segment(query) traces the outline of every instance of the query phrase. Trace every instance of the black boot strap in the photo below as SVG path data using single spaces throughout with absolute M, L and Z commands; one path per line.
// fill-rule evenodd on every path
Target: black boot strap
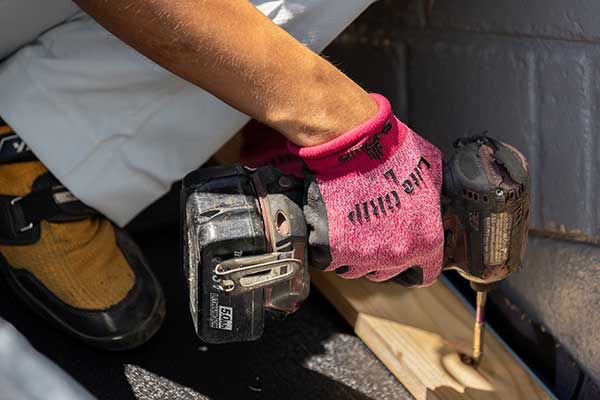
M 7 245 L 16 245 L 31 244 L 38 241 L 40 233 L 39 222 L 43 220 L 55 223 L 77 221 L 93 217 L 98 212 L 84 204 L 67 189 L 49 172 L 37 178 L 33 185 L 32 192 L 23 197 L 7 196 L 0 195 L 0 243 Z
M 38 160 L 25 142 L 15 133 L 12 130 L 1 118 L 0 121 L 0 164 L 31 161 Z

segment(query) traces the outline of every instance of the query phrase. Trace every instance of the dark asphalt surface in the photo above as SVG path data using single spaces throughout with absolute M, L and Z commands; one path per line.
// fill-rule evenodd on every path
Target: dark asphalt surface
M 412 398 L 401 384 L 396 380 L 351 331 L 348 326 L 315 289 L 300 311 L 283 321 L 270 323 L 263 338 L 257 342 L 219 346 L 204 346 L 195 336 L 189 314 L 179 254 L 179 236 L 177 228 L 163 228 L 135 236 L 164 286 L 167 297 L 168 314 L 163 328 L 151 341 L 139 349 L 122 353 L 107 353 L 87 347 L 49 326 L 17 300 L 4 281 L 0 281 L 0 314 L 26 336 L 35 348 L 57 363 L 99 399 L 345 399 L 408 399 Z

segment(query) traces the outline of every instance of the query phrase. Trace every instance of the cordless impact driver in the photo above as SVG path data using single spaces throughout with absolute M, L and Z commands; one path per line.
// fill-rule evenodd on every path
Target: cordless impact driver
M 271 167 L 251 169 L 237 165 L 199 169 L 184 177 L 182 193 L 184 268 L 188 283 L 191 313 L 198 336 L 207 343 L 222 343 L 255 340 L 262 336 L 266 313 L 285 315 L 294 312 L 308 295 L 309 279 L 307 260 L 307 229 L 301 205 L 304 186 L 302 180 L 286 175 Z M 444 269 L 455 270 L 470 282 L 477 295 L 477 306 L 473 357 L 464 360 L 476 366 L 481 360 L 484 328 L 484 307 L 487 291 L 521 267 L 526 243 L 530 196 L 530 181 L 526 160 L 511 146 L 485 136 L 457 139 L 453 152 L 444 163 L 443 184 L 441 203 L 445 239 Z

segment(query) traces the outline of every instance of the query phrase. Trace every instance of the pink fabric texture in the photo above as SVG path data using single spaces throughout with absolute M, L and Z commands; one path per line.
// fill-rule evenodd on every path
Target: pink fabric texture
M 312 147 L 301 147 L 288 143 L 290 150 L 304 159 L 309 169 L 314 172 L 327 213 L 331 256 L 331 263 L 326 270 L 331 271 L 342 266 L 349 266 L 348 271 L 340 275 L 346 278 L 357 278 L 365 275 L 376 282 L 386 280 L 417 264 L 423 271 L 423 286 L 430 285 L 440 274 L 443 261 L 443 231 L 441 215 L 440 196 L 442 180 L 442 154 L 437 148 L 412 131 L 392 114 L 390 104 L 383 96 L 371 94 L 380 107 L 377 115 L 359 127 L 327 143 Z
M 246 127 L 244 131 L 244 144 L 241 151 L 240 158 L 240 163 L 249 167 L 255 168 L 267 165 L 271 165 L 286 174 L 292 174 L 298 177 L 303 177 L 303 166 L 302 159 L 298 156 L 290 152 L 287 147 L 287 139 L 277 131 L 253 119 Z

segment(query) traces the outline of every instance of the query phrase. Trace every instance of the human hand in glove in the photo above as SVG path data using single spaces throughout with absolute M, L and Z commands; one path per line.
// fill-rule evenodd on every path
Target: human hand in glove
M 301 147 L 288 143 L 290 151 L 302 157 L 308 169 L 304 210 L 309 229 L 309 255 L 311 266 L 335 272 L 345 278 L 357 278 L 365 276 L 374 281 L 383 281 L 398 276 L 400 281 L 410 285 L 427 286 L 437 279 L 442 269 L 444 245 L 440 200 L 442 181 L 442 154 L 438 149 L 415 133 L 393 115 L 388 100 L 381 95 L 372 94 L 379 107 L 378 113 L 368 121 L 352 130 L 326 143 L 309 147 Z

